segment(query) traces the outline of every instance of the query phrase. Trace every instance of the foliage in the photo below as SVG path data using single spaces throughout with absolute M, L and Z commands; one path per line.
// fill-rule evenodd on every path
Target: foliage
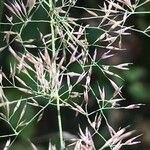
M 150 1 L 148 0 L 144 1 L 136 0 L 132 2 L 129 0 L 106 0 L 103 5 L 98 8 L 86 8 L 77 5 L 77 0 L 29 0 L 25 3 L 21 0 L 16 0 L 9 3 L 4 3 L 11 15 L 6 15 L 7 22 L 0 22 L 1 28 L 1 36 L 4 38 L 3 45 L 0 49 L 1 53 L 8 50 L 11 56 L 16 59 L 9 59 L 10 67 L 9 75 L 4 72 L 4 68 L 1 69 L 0 80 L 0 105 L 1 109 L 0 118 L 7 125 L 10 130 L 10 134 L 1 134 L 0 137 L 7 139 L 4 149 L 11 148 L 19 135 L 31 124 L 36 120 L 40 121 L 44 111 L 47 107 L 55 107 L 57 110 L 57 121 L 58 119 L 60 145 L 58 149 L 68 148 L 72 147 L 76 150 L 80 149 L 87 150 L 97 149 L 101 150 L 107 148 L 114 150 L 119 149 L 126 145 L 133 145 L 140 142 L 136 140 L 139 136 L 131 136 L 134 131 L 127 131 L 127 127 L 123 127 L 115 131 L 110 124 L 106 114 L 109 110 L 118 109 L 130 109 L 139 108 L 141 104 L 133 104 L 126 106 L 119 105 L 124 99 L 121 92 L 122 84 L 117 83 L 117 80 L 123 80 L 116 70 L 127 70 L 130 63 L 126 63 L 115 64 L 109 63 L 109 59 L 121 52 L 127 49 L 123 47 L 123 40 L 125 36 L 130 36 L 132 31 L 136 31 L 144 34 L 149 37 L 149 26 L 142 30 L 137 29 L 132 26 L 127 26 L 126 21 L 133 15 L 143 14 L 148 12 L 139 10 Z M 79 136 L 69 140 L 69 145 L 65 140 L 63 126 L 61 108 L 70 108 L 76 112 L 76 116 L 82 115 L 86 118 L 89 125 L 83 129 L 79 126 Z M 109 136 L 105 136 L 100 132 L 102 121 L 105 122 Z M 71 12 L 79 10 L 86 14 L 86 17 L 76 16 Z M 96 141 L 93 140 L 96 135 L 101 140 L 103 145 L 95 146 Z M 91 101 L 95 102 L 97 106 L 92 112 L 89 108 Z M 7 95 L 10 90 L 13 90 L 19 94 L 15 97 Z M 35 108 L 36 112 L 28 113 L 31 107 Z M 57 149 L 49 142 L 49 149 Z M 28 36 L 27 32 L 33 32 L 32 38 Z M 93 31 L 97 33 L 95 37 L 90 36 Z M 35 145 L 31 142 L 32 149 L 37 149 Z M 96 80 L 93 80 L 94 76 L 94 72 L 96 72 Z M 41 28 L 41 25 L 44 25 L 45 29 Z M 94 115 L 94 120 L 90 118 Z

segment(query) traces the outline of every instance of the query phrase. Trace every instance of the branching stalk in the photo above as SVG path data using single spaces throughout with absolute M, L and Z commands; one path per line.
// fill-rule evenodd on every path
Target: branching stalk
M 64 149 L 64 142 L 63 138 L 62 123 L 61 119 L 60 106 L 60 101 L 58 93 L 58 90 L 57 83 L 56 83 L 54 91 L 56 95 L 55 96 L 57 103 L 57 112 L 59 131 L 60 144 L 60 148 L 63 149 Z M 56 51 L 55 40 L 55 29 L 54 25 L 55 23 L 54 16 L 52 13 L 50 24 L 51 28 L 52 42 L 52 58 L 55 58 Z M 54 81 L 56 76 L 55 73 L 57 73 L 56 61 L 57 60 L 53 59 L 53 62 L 54 76 L 53 75 Z M 51 6 L 52 8 L 52 3 Z

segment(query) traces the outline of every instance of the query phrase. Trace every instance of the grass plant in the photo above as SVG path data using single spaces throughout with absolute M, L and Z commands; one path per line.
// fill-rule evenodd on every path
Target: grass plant
M 10 56 L 14 58 L 9 60 L 10 69 L 9 74 L 4 71 L 5 68 L 1 68 L 0 77 L 0 119 L 8 125 L 11 130 L 11 134 L 0 134 L 0 138 L 7 139 L 3 149 L 5 150 L 10 149 L 14 145 L 17 138 L 22 132 L 27 127 L 36 120 L 40 120 L 44 111 L 47 107 L 55 107 L 57 111 L 57 116 L 59 132 L 59 145 L 57 149 L 67 149 L 71 148 L 75 150 L 103 150 L 107 148 L 113 150 L 118 150 L 125 146 L 130 146 L 139 143 L 137 138 L 141 135 L 134 136 L 134 131 L 128 131 L 128 127 L 123 127 L 115 131 L 109 122 L 105 111 L 120 109 L 132 109 L 139 108 L 141 104 L 133 104 L 126 106 L 119 105 L 124 99 L 121 92 L 123 85 L 117 83 L 118 80 L 122 82 L 123 80 L 119 73 L 117 73 L 113 70 L 129 70 L 130 63 L 126 62 L 118 64 L 110 64 L 108 60 L 126 49 L 122 44 L 125 37 L 130 36 L 133 31 L 140 32 L 149 37 L 150 26 L 143 30 L 138 29 L 133 26 L 127 26 L 127 21 L 132 15 L 136 15 L 150 13 L 149 11 L 141 11 L 141 7 L 148 4 L 150 0 L 133 0 L 104 0 L 103 5 L 96 8 L 88 8 L 77 5 L 77 0 L 15 0 L 8 2 L 1 1 L 10 14 L 5 14 L 6 21 L 0 20 L 0 35 L 3 39 L 3 46 L 0 47 L 0 55 L 5 51 L 9 51 Z M 75 111 L 77 116 L 82 115 L 87 119 L 88 125 L 84 130 L 79 126 L 79 136 L 74 139 L 70 139 L 68 146 L 64 137 L 61 108 L 69 108 Z M 30 117 L 26 116 L 29 107 L 37 108 L 37 113 Z M 101 126 L 102 120 L 105 124 L 109 138 L 105 137 L 101 132 Z M 18 94 L 15 99 L 7 95 L 8 91 L 13 89 Z M 89 106 L 92 100 L 97 104 L 94 111 L 89 111 Z M 96 146 L 94 139 L 95 136 L 102 140 L 101 146 Z M 55 150 L 57 146 L 53 145 L 50 141 L 48 150 Z M 73 11 L 83 12 L 84 16 L 76 16 Z M 91 38 L 91 32 L 96 32 L 98 37 Z M 94 69 L 99 79 L 93 80 Z M 111 96 L 106 94 L 109 85 Z M 28 37 L 28 32 L 33 32 L 32 37 Z M 36 150 L 36 146 L 31 142 L 31 147 Z M 19 114 L 19 117 L 14 121 L 15 116 Z M 40 27 L 44 25 L 46 32 Z M 94 114 L 94 120 L 90 119 Z M 108 84 L 104 83 L 105 79 Z

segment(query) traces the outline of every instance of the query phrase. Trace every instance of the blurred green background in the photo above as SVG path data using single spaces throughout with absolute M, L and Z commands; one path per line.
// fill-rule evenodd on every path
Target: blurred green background
M 139 109 L 128 111 L 118 111 L 120 110 L 113 111 L 108 115 L 109 119 L 113 124 L 114 128 L 125 127 L 130 124 L 131 128 L 135 129 L 139 133 L 143 133 L 142 138 L 141 136 L 142 143 L 135 146 L 129 147 L 125 149 L 130 150 L 130 149 L 141 150 L 149 150 L 150 148 L 150 94 L 150 38 L 149 38 L 142 34 L 133 32 L 132 35 L 126 38 L 123 44 L 124 44 L 128 51 L 122 53 L 113 58 L 111 62 L 119 63 L 121 61 L 134 63 L 130 66 L 130 70 L 122 72 L 121 75 L 125 80 L 123 90 L 123 95 L 126 99 L 126 104 L 138 103 L 142 103 L 147 104 Z M 49 138 L 56 142 L 58 138 L 56 134 L 58 130 L 57 123 L 56 112 L 55 108 L 52 107 L 45 110 L 42 120 L 37 124 L 32 124 L 21 134 L 17 145 L 13 148 L 16 150 L 23 149 L 24 146 L 26 149 L 30 149 L 29 147 L 29 143 L 25 138 L 31 138 L 34 143 L 43 149 L 48 145 Z M 86 126 L 86 121 L 83 117 L 74 118 L 74 114 L 71 110 L 67 109 L 62 109 L 63 117 L 63 127 L 66 132 L 72 135 L 77 135 L 78 130 L 78 126 L 77 121 L 82 122 L 83 126 Z M 128 21 L 128 25 L 132 25 L 134 24 L 136 28 L 141 29 L 145 29 L 150 23 L 150 14 L 144 14 L 140 15 L 131 17 Z M 2 67 L 4 72 L 7 74 L 9 69 L 9 62 L 12 58 L 10 56 L 8 50 L 0 52 L 0 67 Z M 79 0 L 77 4 L 81 6 L 94 7 L 98 7 L 98 5 L 102 5 L 103 1 L 95 0 Z M 5 14 L 9 14 L 9 13 L 4 6 L 3 3 L 4 0 L 0 0 L 0 22 L 6 22 Z M 0 122 L 0 132 L 2 133 L 9 132 L 9 129 L 7 129 L 3 122 Z M 0 48 L 5 44 L 3 41 L 3 34 L 0 33 Z M 27 36 L 26 34 L 25 37 L 31 37 L 36 34 L 34 30 L 31 30 L 34 32 L 27 32 Z M 29 108 L 28 113 L 29 116 L 35 113 L 35 110 Z M 17 97 L 13 91 L 9 91 L 9 97 Z M 146 5 L 141 9 L 150 11 L 150 5 Z M 43 32 L 47 32 L 48 29 L 44 26 L 40 27 Z M 91 32 L 91 39 L 96 36 L 96 32 Z M 78 12 L 73 12 L 78 15 L 84 16 L 84 13 Z M 4 31 L 4 27 L 0 25 L 0 31 Z M 95 105 L 91 104 L 91 109 L 94 109 Z M 5 140 L 0 139 L 1 144 Z M 105 128 L 101 131 L 105 133 Z M 9 28 L 9 26 L 5 28 Z

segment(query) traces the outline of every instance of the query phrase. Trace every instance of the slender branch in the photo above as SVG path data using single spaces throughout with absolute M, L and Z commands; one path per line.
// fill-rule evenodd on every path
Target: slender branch
M 54 94 L 57 102 L 57 112 L 59 131 L 60 144 L 60 148 L 63 149 L 65 148 L 64 143 L 63 137 L 62 124 L 61 118 L 60 105 L 60 101 L 58 93 L 58 88 L 56 83 L 54 91 L 56 93 Z M 54 15 L 52 13 L 51 18 L 50 25 L 51 29 L 52 41 L 52 57 L 55 58 L 56 53 L 55 38 L 55 29 L 54 25 L 55 25 Z M 53 63 L 54 75 L 54 79 L 53 79 L 54 81 L 56 77 L 57 78 L 55 74 L 56 72 L 57 74 L 56 61 L 57 60 L 53 59 Z M 53 8 L 52 7 L 52 2 L 53 1 L 49 0 L 50 6 L 51 11 L 50 9 L 51 12 Z

